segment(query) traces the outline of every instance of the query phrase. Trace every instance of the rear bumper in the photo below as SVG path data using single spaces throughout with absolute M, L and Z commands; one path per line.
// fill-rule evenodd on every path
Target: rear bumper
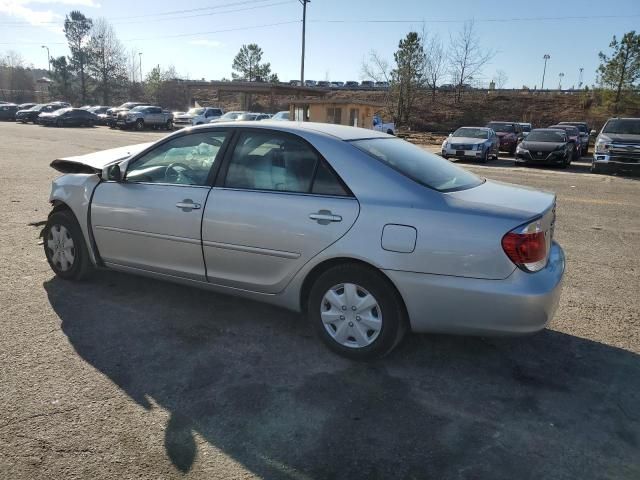
M 455 334 L 488 335 L 514 335 L 532 333 L 543 329 L 553 317 L 559 302 L 565 266 L 564 252 L 558 244 L 553 242 L 548 265 L 538 273 L 526 273 L 518 268 L 505 280 L 489 280 L 393 271 L 384 271 L 397 287 L 405 302 L 413 331 Z

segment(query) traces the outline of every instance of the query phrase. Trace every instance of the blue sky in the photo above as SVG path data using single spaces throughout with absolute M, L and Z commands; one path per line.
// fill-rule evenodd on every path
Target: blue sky
M 306 70 L 305 79 L 361 80 L 361 61 L 372 49 L 391 61 L 399 40 L 412 29 L 440 36 L 444 43 L 462 27 L 462 21 L 473 19 L 483 47 L 497 52 L 484 71 L 484 79 L 489 82 L 497 70 L 504 70 L 508 77 L 507 87 L 540 85 L 544 53 L 551 54 L 545 84 L 557 87 L 560 72 L 564 72 L 563 86 L 577 85 L 580 67 L 584 68 L 584 83 L 594 83 L 599 51 L 606 50 L 611 37 L 640 27 L 640 0 L 519 1 L 469 0 L 444 1 L 426 0 L 312 0 L 308 7 Z M 217 79 L 230 76 L 232 60 L 242 44 L 257 43 L 265 50 L 263 60 L 269 61 L 281 80 L 299 78 L 301 25 L 302 8 L 298 0 L 194 0 L 178 2 L 173 0 L 0 0 L 0 53 L 13 49 L 35 66 L 46 68 L 46 52 L 40 45 L 48 45 L 53 56 L 69 53 L 60 27 L 65 14 L 75 8 L 92 18 L 103 17 L 112 23 L 127 50 L 136 49 L 142 52 L 142 67 L 145 72 L 155 65 L 174 65 L 181 76 L 193 79 Z

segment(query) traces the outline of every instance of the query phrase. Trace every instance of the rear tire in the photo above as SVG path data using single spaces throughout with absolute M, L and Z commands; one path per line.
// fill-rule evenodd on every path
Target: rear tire
M 51 268 L 58 277 L 67 280 L 80 280 L 88 274 L 92 267 L 88 252 L 81 229 L 73 213 L 68 210 L 51 213 L 43 232 L 45 255 Z
M 400 296 L 390 282 L 381 274 L 372 268 L 355 264 L 346 264 L 333 267 L 321 274 L 312 286 L 307 303 L 308 316 L 321 340 L 333 351 L 342 356 L 357 360 L 368 360 L 385 356 L 400 342 L 406 331 L 407 321 L 404 305 Z
M 489 153 L 488 149 L 484 151 L 483 155 L 480 160 L 480 163 L 486 164 L 489 160 Z
M 172 120 L 168 120 L 165 125 L 166 130 L 173 130 L 173 124 Z
M 142 131 L 144 128 L 144 122 L 142 119 L 138 119 L 135 123 L 135 129 L 138 131 Z

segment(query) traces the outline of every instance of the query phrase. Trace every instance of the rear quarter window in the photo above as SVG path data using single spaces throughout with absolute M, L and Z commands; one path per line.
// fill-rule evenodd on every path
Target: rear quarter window
M 373 139 L 358 140 L 350 141 L 354 146 L 409 178 L 426 187 L 442 192 L 458 191 L 475 187 L 483 183 L 483 179 L 465 170 L 434 154 L 403 140 L 395 138 L 375 138 Z

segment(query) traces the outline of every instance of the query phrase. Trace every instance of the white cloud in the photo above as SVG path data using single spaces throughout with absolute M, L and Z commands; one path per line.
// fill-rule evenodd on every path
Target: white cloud
M 195 40 L 190 40 L 189 44 L 198 46 L 202 46 L 210 48 L 218 48 L 224 45 L 223 44 L 223 43 L 219 41 L 213 40 L 201 39 L 197 39 Z
M 55 24 L 61 22 L 64 16 L 54 12 L 50 9 L 44 10 L 37 10 L 29 7 L 29 5 L 38 4 L 91 7 L 98 8 L 101 6 L 94 0 L 0 0 L 0 14 L 5 14 L 35 26 L 41 26 L 55 32 L 61 32 L 61 26 Z

